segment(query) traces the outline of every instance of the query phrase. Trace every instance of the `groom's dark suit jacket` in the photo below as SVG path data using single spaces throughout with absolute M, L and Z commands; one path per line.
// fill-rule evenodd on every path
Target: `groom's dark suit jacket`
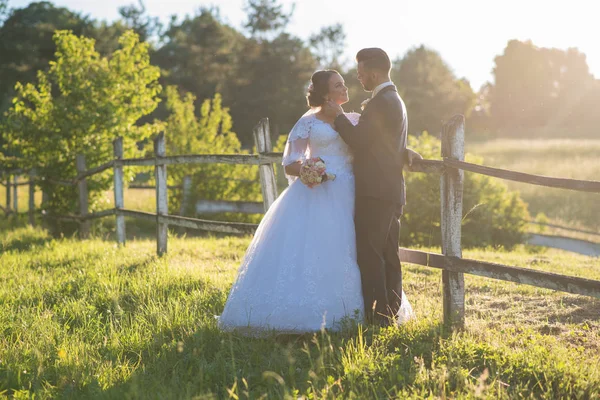
M 405 185 L 402 170 L 405 162 L 407 141 L 407 114 L 405 104 L 398 94 L 395 86 L 391 85 L 380 90 L 366 105 L 360 118 L 359 123 L 355 126 L 342 114 L 335 119 L 335 128 L 354 152 L 354 170 L 356 186 L 356 196 L 366 196 L 380 199 L 402 205 L 406 204 Z

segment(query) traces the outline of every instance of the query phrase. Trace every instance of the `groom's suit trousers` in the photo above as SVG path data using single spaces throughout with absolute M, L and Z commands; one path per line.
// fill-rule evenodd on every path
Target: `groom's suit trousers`
M 384 200 L 370 197 L 356 196 L 355 217 L 357 248 L 357 260 L 360 268 L 365 310 L 365 316 L 369 321 L 386 323 L 389 317 L 394 316 L 400 309 L 402 289 L 402 274 L 398 246 L 400 223 L 399 219 L 402 213 L 402 205 Z

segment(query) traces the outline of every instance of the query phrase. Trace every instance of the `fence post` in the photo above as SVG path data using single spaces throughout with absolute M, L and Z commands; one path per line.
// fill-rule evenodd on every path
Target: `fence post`
M 261 164 L 259 167 L 259 172 L 265 213 L 275 201 L 278 195 L 274 168 L 272 164 Z M 262 118 L 253 130 L 256 147 L 259 154 L 271 152 L 272 148 L 269 126 L 269 122 L 268 118 Z
M 167 166 L 161 163 L 160 157 L 161 158 L 166 156 L 166 148 L 164 132 L 161 132 L 154 140 L 154 151 L 156 163 L 155 168 L 156 194 L 157 220 L 157 253 L 160 257 L 167 252 L 167 244 L 168 224 L 159 221 L 159 215 L 168 215 L 168 207 L 167 174 Z
M 117 162 L 123 158 L 123 137 L 118 137 L 113 142 L 113 153 L 115 161 L 113 170 L 114 182 L 114 198 L 115 208 L 117 212 L 115 215 L 116 221 L 116 231 L 117 241 L 119 245 L 125 245 L 126 235 L 125 219 L 123 215 L 118 214 L 118 210 L 123 209 L 124 207 L 124 198 L 123 175 L 123 166 Z
M 88 215 L 88 193 L 87 182 L 86 178 L 80 180 L 77 184 L 78 188 L 79 200 L 79 213 L 82 218 Z M 90 221 L 83 218 L 80 222 L 80 230 L 79 235 L 81 239 L 86 239 L 89 237 L 90 227 Z M 78 175 L 86 171 L 86 165 L 85 156 L 81 154 L 77 154 L 76 159 L 76 167 Z
M 10 174 L 8 174 L 6 180 L 6 209 L 5 214 L 6 218 L 8 218 L 11 212 L 11 178 Z
M 461 244 L 461 227 L 464 171 L 454 168 L 447 168 L 441 177 L 441 227 L 442 251 L 445 256 L 462 257 Z M 460 328 L 464 326 L 464 275 L 461 273 L 444 270 L 442 274 L 443 286 L 443 301 L 444 323 L 454 328 Z M 455 115 L 442 128 L 441 146 L 442 157 L 464 161 L 464 115 Z
M 15 213 L 15 215 L 18 215 L 18 190 L 19 176 L 16 172 L 13 178 L 14 182 L 13 189 L 13 209 Z
M 35 224 L 35 171 L 31 170 L 29 174 L 29 190 L 28 207 L 28 211 L 29 225 L 33 227 Z
M 180 208 L 180 216 L 184 216 L 189 209 L 190 196 L 191 196 L 192 177 L 189 175 L 185 175 L 183 179 L 182 186 L 182 200 Z

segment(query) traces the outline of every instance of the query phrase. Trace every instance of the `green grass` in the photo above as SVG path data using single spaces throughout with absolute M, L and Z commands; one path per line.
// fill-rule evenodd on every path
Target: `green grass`
M 338 333 L 321 332 L 311 336 L 250 339 L 218 331 L 214 317 L 221 313 L 249 237 L 197 238 L 170 237 L 168 256 L 157 259 L 154 240 L 130 240 L 124 248 L 97 238 L 82 242 L 71 238 L 53 239 L 41 230 L 23 227 L 0 231 L 0 397 L 25 398 L 295 398 L 597 398 L 600 391 L 600 300 L 475 277 L 466 276 L 466 330 L 450 334 L 441 325 L 441 275 L 438 270 L 405 265 L 405 289 L 419 319 L 401 328 L 378 329 L 357 327 Z M 600 280 L 600 260 L 524 247 L 512 253 L 494 250 L 466 252 L 464 256 L 591 278 Z
M 484 158 L 484 165 L 552 177 L 587 180 L 600 180 L 600 140 L 586 139 L 498 139 L 484 142 L 467 142 L 467 151 Z M 508 187 L 520 192 L 524 200 L 528 203 L 530 212 L 534 217 L 539 213 L 543 213 L 553 222 L 567 226 L 600 232 L 600 194 L 578 192 L 507 181 Z M 600 237 L 596 236 L 575 235 L 571 233 L 552 230 L 548 233 L 561 234 L 572 237 L 578 237 L 599 242 Z

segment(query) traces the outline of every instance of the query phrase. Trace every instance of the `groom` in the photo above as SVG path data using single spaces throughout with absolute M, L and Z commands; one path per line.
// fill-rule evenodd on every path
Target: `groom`
M 400 219 L 406 202 L 404 181 L 402 170 L 405 164 L 412 165 L 413 159 L 423 158 L 418 154 L 407 148 L 407 114 L 405 105 L 390 78 L 391 62 L 387 54 L 380 48 L 367 48 L 359 51 L 356 55 L 358 78 L 365 91 L 373 92 L 370 100 L 363 102 L 364 108 L 358 124 L 354 126 L 344 115 L 342 107 L 331 101 L 324 104 L 324 112 L 335 119 L 335 128 L 354 152 L 354 170 L 356 183 L 355 222 L 358 262 L 361 274 L 366 320 L 386 326 L 400 309 L 402 289 L 402 275 L 398 249 Z

